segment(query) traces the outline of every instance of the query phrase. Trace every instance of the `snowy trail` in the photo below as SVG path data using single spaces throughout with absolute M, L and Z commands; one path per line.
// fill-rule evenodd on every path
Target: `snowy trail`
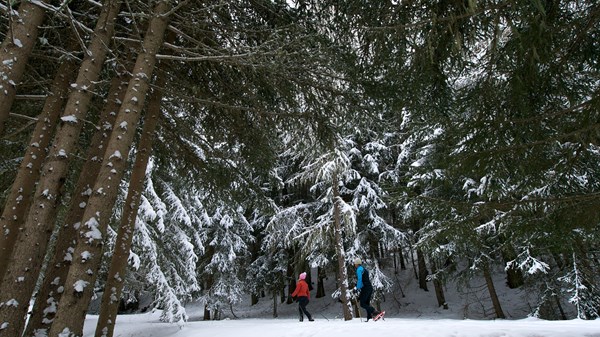
M 358 319 L 346 322 L 340 319 L 318 319 L 314 322 L 299 322 L 294 319 L 251 319 L 189 322 L 182 326 L 159 322 L 157 314 L 119 315 L 114 337 L 189 337 L 208 336 L 231 337 L 363 337 L 367 336 L 436 337 L 600 337 L 600 320 L 590 321 L 577 320 L 563 321 L 546 321 L 535 319 L 485 321 L 474 320 L 428 319 L 415 319 L 387 318 L 383 321 L 375 322 L 362 322 Z M 87 316 L 84 337 L 93 337 L 97 316 Z

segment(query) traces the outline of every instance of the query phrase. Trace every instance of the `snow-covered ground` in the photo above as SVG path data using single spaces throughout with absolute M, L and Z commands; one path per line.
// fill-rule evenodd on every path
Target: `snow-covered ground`
M 184 326 L 159 322 L 159 313 L 124 315 L 119 317 L 114 337 L 189 337 L 208 336 L 231 337 L 311 337 L 315 336 L 338 337 L 392 336 L 413 337 L 600 337 L 600 320 L 590 321 L 577 320 L 559 321 L 545 321 L 531 318 L 518 320 L 498 320 L 408 319 L 388 317 L 384 321 L 366 322 L 356 319 L 347 321 L 337 318 L 326 319 L 316 316 L 315 322 L 300 322 L 296 319 L 289 318 L 277 319 L 248 319 L 212 321 L 199 321 L 187 322 Z M 89 316 L 86 322 L 84 337 L 93 337 L 97 316 Z
M 267 296 L 260 299 L 258 304 L 250 306 L 250 297 L 246 296 L 242 302 L 222 311 L 220 321 L 203 321 L 203 307 L 201 303 L 189 303 L 186 308 L 189 318 L 188 322 L 181 324 L 159 322 L 160 312 L 118 316 L 114 337 L 188 337 L 207 336 L 230 337 L 385 337 L 389 336 L 410 337 L 600 337 L 600 319 L 589 321 L 576 319 L 551 321 L 527 317 L 536 300 L 531 293 L 524 289 L 508 289 L 502 272 L 496 274 L 495 283 L 506 319 L 495 319 L 488 293 L 483 281 L 473 281 L 470 287 L 462 287 L 460 292 L 455 284 L 447 283 L 445 290 L 448 307 L 447 311 L 438 307 L 433 286 L 427 291 L 420 290 L 412 271 L 402 271 L 394 277 L 394 291 L 386 295 L 379 304 L 381 309 L 386 311 L 385 321 L 368 322 L 358 317 L 348 321 L 343 321 L 340 303 L 329 296 L 334 288 L 334 279 L 326 281 L 325 289 L 328 296 L 315 299 L 316 290 L 311 291 L 311 300 L 307 308 L 315 318 L 315 322 L 298 322 L 298 303 L 278 303 L 277 318 L 273 318 L 273 300 Z M 97 316 L 89 315 L 85 323 L 84 337 L 93 337 Z M 567 303 L 562 309 L 572 312 Z

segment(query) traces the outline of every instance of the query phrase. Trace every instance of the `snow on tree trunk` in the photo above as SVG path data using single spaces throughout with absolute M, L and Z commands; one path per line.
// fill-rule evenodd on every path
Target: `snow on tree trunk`
M 65 222 L 65 226 L 61 228 L 57 239 L 53 258 L 44 277 L 43 283 L 36 297 L 36 302 L 26 329 L 26 336 L 33 336 L 37 332 L 47 331 L 50 327 L 56 311 L 58 303 L 61 297 L 65 279 L 68 273 L 72 259 L 72 254 L 77 238 L 76 226 L 80 222 L 92 188 L 97 178 L 108 139 L 112 131 L 116 116 L 114 112 L 118 110 L 124 96 L 127 83 L 131 76 L 124 70 L 121 75 L 113 78 L 108 96 L 110 98 L 102 111 L 98 130 L 93 136 L 87 154 L 87 158 L 81 170 L 72 198 Z
M 333 196 L 334 202 L 333 206 L 334 218 L 334 226 L 336 254 L 338 259 L 338 283 L 340 287 L 342 305 L 344 320 L 351 320 L 352 318 L 351 305 L 348 292 L 348 279 L 347 270 L 345 262 L 345 252 L 343 244 L 342 231 L 341 226 L 340 211 L 338 203 L 339 195 L 337 174 L 334 171 L 333 176 Z
M 98 21 L 90 47 L 81 65 L 76 82 L 72 86 L 73 90 L 70 94 L 62 117 L 62 122 L 57 132 L 48 157 L 45 162 L 29 213 L 17 240 L 12 256 L 0 287 L 0 303 L 12 302 L 18 304 L 0 306 L 0 324 L 7 327 L 0 331 L 0 336 L 17 336 L 21 334 L 25 322 L 24 318 L 46 253 L 46 248 L 55 224 L 57 203 L 60 199 L 63 185 L 66 180 L 70 158 L 77 149 L 79 136 L 92 94 L 94 85 L 99 76 L 114 30 L 114 20 L 119 12 L 120 1 L 107 1 Z
M 33 49 L 38 35 L 38 26 L 42 24 L 45 16 L 44 9 L 39 5 L 31 1 L 23 1 L 16 12 L 12 10 L 10 5 L 7 5 L 8 18 L 10 23 L 8 28 L 5 33 L 5 38 L 0 49 L 0 137 L 4 132 L 4 125 L 9 116 L 10 110 L 16 94 L 16 87 L 20 82 Z M 51 1 L 41 1 L 48 4 Z
M 162 96 L 160 88 L 164 87 L 166 80 L 166 75 L 163 71 L 159 76 L 155 84 L 157 90 L 151 97 L 148 104 L 148 110 L 144 121 L 144 125 L 132 173 L 115 245 L 101 303 L 100 312 L 95 333 L 95 337 L 112 337 L 117 316 L 121 294 L 123 289 L 126 269 L 132 243 L 133 235 L 147 169 L 152 148 L 154 133 L 159 122 Z
M 156 6 L 143 42 L 142 51 L 137 58 L 133 73 L 133 77 L 129 84 L 123 104 L 117 116 L 116 127 L 111 136 L 98 178 L 91 195 L 79 229 L 79 239 L 73 255 L 74 259 L 65 283 L 65 292 L 59 303 L 58 312 L 50 330 L 50 335 L 54 336 L 66 332 L 78 335 L 82 335 L 83 325 L 92 294 L 102 256 L 102 246 L 106 230 L 112 213 L 112 209 L 117 197 L 119 185 L 126 169 L 127 159 L 149 86 L 149 81 L 156 63 L 156 54 L 163 42 L 164 36 L 168 23 L 167 18 L 164 14 L 170 9 L 170 1 L 161 1 Z
M 39 180 L 41 168 L 46 157 L 46 150 L 51 140 L 61 112 L 64 106 L 70 83 L 74 79 L 77 69 L 77 61 L 72 58 L 67 58 L 61 64 L 54 79 L 50 94 L 46 99 L 42 112 L 38 117 L 35 129 L 16 176 L 7 199 L 0 221 L 0 256 L 8 257 L 12 252 L 18 236 L 19 229 L 23 224 L 31 202 L 31 197 L 35 190 L 35 183 Z M 0 262 L 0 280 L 2 280 L 8 264 L 9 258 L 2 258 Z

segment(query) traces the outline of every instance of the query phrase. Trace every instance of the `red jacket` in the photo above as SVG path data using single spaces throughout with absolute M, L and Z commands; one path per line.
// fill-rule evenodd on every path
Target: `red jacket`
M 296 287 L 293 293 L 292 292 L 292 297 L 306 297 L 310 299 L 310 291 L 309 293 L 308 285 L 305 280 L 298 280 Z

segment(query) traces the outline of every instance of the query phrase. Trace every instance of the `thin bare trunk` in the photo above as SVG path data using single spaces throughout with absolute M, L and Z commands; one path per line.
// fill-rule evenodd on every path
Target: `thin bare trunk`
M 316 298 L 320 298 L 325 296 L 324 281 L 325 277 L 325 273 L 323 268 L 322 267 L 318 267 L 317 272 L 318 275 L 317 280 L 317 289 Z
M 273 318 L 277 318 L 278 316 L 278 306 L 277 302 L 278 294 L 277 295 L 278 291 L 275 287 L 275 289 L 273 289 Z
M 112 214 L 112 209 L 117 196 L 119 185 L 126 169 L 127 159 L 149 86 L 149 81 L 155 67 L 157 53 L 163 41 L 168 22 L 166 14 L 170 8 L 170 1 L 160 1 L 155 8 L 154 15 L 150 21 L 142 47 L 142 52 L 138 55 L 131 80 L 115 124 L 119 127 L 114 130 L 111 136 L 97 181 L 91 195 L 79 228 L 79 239 L 74 252 L 74 259 L 65 283 L 65 292 L 59 304 L 58 312 L 50 330 L 50 336 L 55 336 L 65 331 L 78 335 L 82 335 L 83 325 L 92 294 L 102 256 L 102 246 L 108 223 Z
M 491 299 L 494 309 L 497 318 L 501 318 L 504 319 L 505 317 L 494 285 L 490 271 L 488 266 L 484 266 L 483 270 L 484 276 L 486 283 Z
M 446 301 L 444 292 L 443 288 L 443 284 L 441 280 L 437 277 L 437 270 L 436 263 L 434 260 L 431 264 L 432 271 L 432 275 L 434 275 L 433 282 L 435 292 L 437 301 L 438 303 L 438 307 L 443 307 L 443 309 L 448 309 L 448 305 Z
M 403 252 L 403 248 L 400 244 L 398 247 L 398 252 L 400 263 L 400 269 L 402 270 L 406 270 L 406 266 Z
M 411 245 L 409 240 L 409 251 L 414 274 L 416 280 L 417 279 L 419 278 L 418 273 L 418 269 L 415 263 L 414 252 L 414 250 L 412 244 Z
M 418 271 L 419 287 L 424 290 L 428 292 L 427 281 L 428 272 L 427 269 L 424 254 L 423 254 L 421 249 L 417 248 L 417 260 L 419 269 Z
M 35 336 L 38 331 L 45 331 L 49 329 L 62 293 L 59 289 L 64 288 L 64 281 L 67 275 L 72 258 L 71 254 L 77 238 L 77 232 L 75 228 L 81 219 L 91 191 L 99 172 L 102 158 L 116 118 L 114 111 L 118 111 L 121 102 L 122 102 L 130 75 L 124 71 L 121 75 L 113 78 L 108 97 L 110 97 L 101 114 L 99 130 L 93 136 L 88 149 L 87 158 L 82 168 L 76 185 L 64 226 L 60 230 L 52 260 L 45 275 L 43 283 L 36 297 L 35 305 L 28 323 L 25 337 Z
M 15 246 L 0 288 L 0 303 L 14 300 L 15 305 L 0 306 L 0 322 L 6 322 L 8 327 L 0 331 L 0 336 L 18 336 L 22 334 L 29 301 L 37 281 L 50 236 L 54 228 L 57 204 L 61 198 L 62 188 L 67 176 L 70 158 L 76 150 L 79 137 L 95 83 L 99 77 L 107 52 L 107 46 L 114 33 L 114 22 L 120 7 L 120 2 L 115 0 L 106 2 L 98 21 L 90 47 L 81 65 L 73 91 L 70 93 L 56 137 L 42 170 L 42 177 L 37 187 L 30 211 Z
M 9 26 L 4 40 L 0 49 L 0 138 L 4 133 L 4 129 L 5 123 L 8 118 L 12 104 L 16 95 L 16 87 L 21 80 L 27 64 L 37 39 L 38 33 L 38 26 L 42 24 L 45 14 L 43 8 L 31 1 L 23 1 L 16 12 L 11 10 L 8 4 L 8 11 Z
M 77 63 L 75 59 L 65 59 L 61 64 L 54 79 L 51 91 L 45 102 L 42 112 L 39 116 L 31 140 L 25 153 L 18 172 L 7 199 L 0 221 L 0 256 L 9 257 L 12 252 L 18 236 L 19 230 L 23 225 L 35 188 L 35 183 L 40 179 L 40 170 L 46 156 L 46 151 L 52 137 L 60 115 L 65 103 L 69 88 L 69 84 L 73 81 L 77 68 Z M 0 261 L 0 282 L 3 278 L 9 259 L 3 257 Z
M 289 304 L 293 303 L 293 300 L 291 295 L 293 292 L 296 286 L 295 280 L 294 269 L 292 265 L 291 260 L 288 260 L 287 268 L 286 272 L 286 276 L 288 283 L 288 290 L 287 295 L 288 293 L 287 300 L 287 304 Z
M 333 203 L 335 243 L 336 253 L 338 260 L 338 284 L 340 288 L 342 305 L 344 320 L 351 320 L 352 316 L 351 305 L 349 297 L 347 268 L 345 262 L 345 251 L 343 246 L 340 213 L 338 202 L 339 202 L 339 192 L 337 174 L 334 173 L 333 178 Z
M 157 89 L 151 97 L 148 104 L 148 110 L 145 118 L 144 125 L 128 189 L 128 193 L 122 215 L 115 246 L 102 298 L 100 312 L 95 333 L 95 337 L 112 337 L 114 332 L 118 309 L 125 278 L 128 259 L 132 243 L 133 236 L 147 168 L 149 161 L 155 131 L 160 119 L 162 94 L 161 88 L 166 84 L 166 74 L 162 73 L 158 78 L 155 84 Z
M 562 320 L 567 320 L 567 316 L 564 311 L 560 302 L 560 300 L 559 296 L 553 296 L 555 300 L 560 313 L 560 316 Z

